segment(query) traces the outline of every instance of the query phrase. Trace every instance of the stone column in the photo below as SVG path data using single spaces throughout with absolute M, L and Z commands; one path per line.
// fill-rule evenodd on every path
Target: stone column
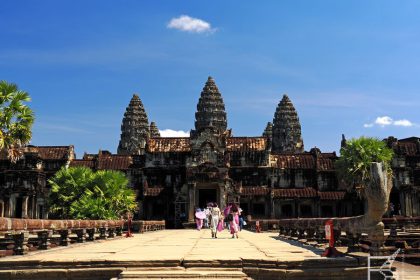
M 271 216 L 270 214 L 271 219 L 274 219 L 275 217 L 275 205 L 274 201 L 275 202 L 273 197 L 271 193 L 270 196 L 270 202 L 271 210 L 270 208 L 271 212 Z
M 60 246 L 68 246 L 70 244 L 70 240 L 68 236 L 69 236 L 70 232 L 70 230 L 66 229 L 64 230 L 59 230 L 60 238 Z
M 0 217 L 4 217 L 5 211 L 5 204 L 3 200 L 0 200 Z
M 85 239 L 88 241 L 94 241 L 95 237 L 94 236 L 95 232 L 95 228 L 90 228 L 86 229 L 86 231 L 88 235 L 89 236 Z
M 223 210 L 226 206 L 226 187 L 223 183 L 222 185 L 219 185 L 219 207 L 223 212 Z
M 28 245 L 27 247 L 29 236 L 29 232 L 25 231 L 17 234 L 12 234 L 12 237 L 14 241 L 14 247 L 13 249 L 14 255 L 23 255 L 28 253 Z
M 115 228 L 109 228 L 108 231 L 108 238 L 114 238 L 115 236 Z
M 50 230 L 43 230 L 38 232 L 37 231 L 38 239 L 38 249 L 40 250 L 44 250 L 49 249 L 51 244 L 49 241 L 49 240 L 52 236 L 52 231 Z
M 107 229 L 106 227 L 100 227 L 99 230 L 99 239 L 107 239 L 106 233 Z
M 12 194 L 9 198 L 8 209 L 7 213 L 7 217 L 11 217 L 10 218 L 13 216 L 14 202 L 13 204 L 14 200 L 14 196 Z
M 74 234 L 75 232 L 77 236 L 77 241 L 78 243 L 82 243 L 85 242 L 86 238 L 86 229 L 77 229 L 73 230 Z
M 190 222 L 194 222 L 195 204 L 195 184 L 189 183 L 191 184 L 188 184 L 189 203 L 188 221 Z
M 28 201 L 29 197 L 27 196 L 23 196 L 22 201 L 22 218 L 28 218 Z

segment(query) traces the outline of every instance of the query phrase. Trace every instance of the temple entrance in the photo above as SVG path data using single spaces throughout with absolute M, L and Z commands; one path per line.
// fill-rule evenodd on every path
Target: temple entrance
M 199 189 L 198 192 L 198 196 L 199 198 L 198 203 L 198 207 L 203 208 L 207 207 L 207 204 L 210 202 L 217 202 L 218 204 L 217 195 L 217 190 L 215 189 Z
M 22 197 L 17 197 L 15 203 L 15 217 L 18 218 L 22 218 L 22 205 L 23 201 Z

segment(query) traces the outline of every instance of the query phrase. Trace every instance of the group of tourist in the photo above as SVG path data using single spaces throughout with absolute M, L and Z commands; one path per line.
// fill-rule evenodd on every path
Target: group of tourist
M 223 231 L 225 227 L 229 230 L 232 235 L 232 238 L 239 238 L 238 233 L 242 228 L 245 222 L 241 216 L 242 210 L 234 203 L 230 203 L 222 212 L 217 203 L 209 203 L 207 208 L 203 209 L 197 208 L 195 214 L 197 230 L 201 230 L 203 226 L 210 227 L 212 236 L 212 238 L 217 238 L 217 233 Z

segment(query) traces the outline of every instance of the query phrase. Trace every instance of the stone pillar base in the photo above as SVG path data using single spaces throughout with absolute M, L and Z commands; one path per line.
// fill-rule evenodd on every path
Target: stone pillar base
M 28 245 L 27 247 L 29 236 L 29 232 L 25 231 L 17 234 L 12 234 L 12 237 L 14 241 L 14 246 L 13 251 L 14 255 L 23 255 L 28 253 Z

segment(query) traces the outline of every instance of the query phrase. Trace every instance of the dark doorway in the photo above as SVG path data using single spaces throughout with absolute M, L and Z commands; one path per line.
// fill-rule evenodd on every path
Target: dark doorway
M 291 217 L 293 216 L 293 212 L 292 205 L 288 204 L 286 204 L 281 206 L 281 216 L 284 217 Z
M 321 217 L 333 217 L 333 207 L 330 205 L 325 205 L 321 206 Z
M 300 217 L 312 217 L 312 207 L 309 205 L 300 205 Z
M 265 205 L 262 203 L 256 203 L 252 205 L 253 207 L 253 212 L 254 213 L 250 214 L 258 217 L 262 217 L 265 216 Z
M 23 201 L 22 197 L 17 197 L 15 203 L 16 203 L 15 208 L 15 217 L 18 218 L 22 218 L 22 205 Z
M 200 189 L 199 192 L 199 198 L 198 203 L 199 203 L 198 207 L 203 208 L 207 207 L 207 204 L 210 202 L 217 202 L 217 190 L 215 189 Z

